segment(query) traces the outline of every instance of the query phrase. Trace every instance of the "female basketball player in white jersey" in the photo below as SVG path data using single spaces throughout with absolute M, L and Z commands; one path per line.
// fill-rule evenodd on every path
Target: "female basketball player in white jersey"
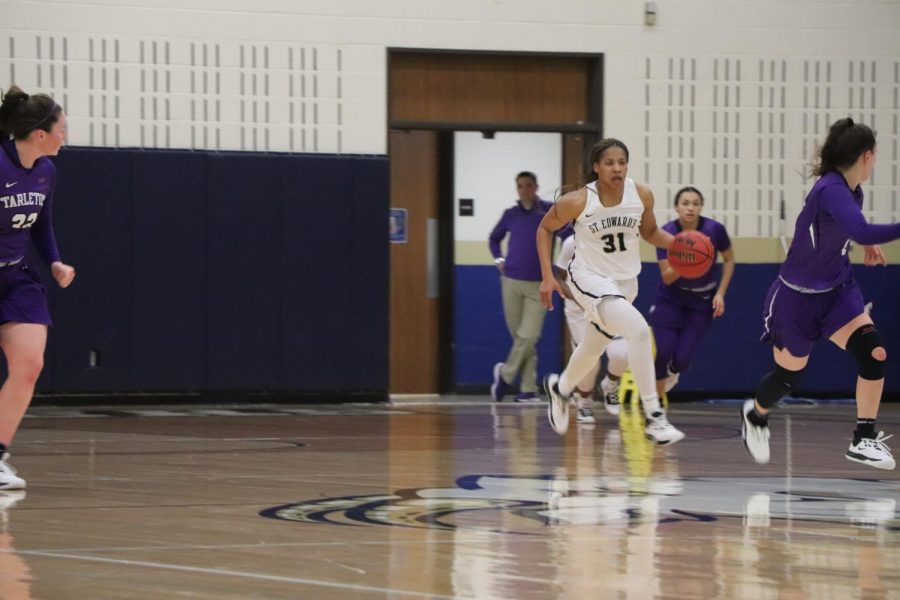
M 641 237 L 658 248 L 668 248 L 675 238 L 658 227 L 653 211 L 654 200 L 650 189 L 627 178 L 629 154 L 626 145 L 617 139 L 603 139 L 591 149 L 590 159 L 595 180 L 583 187 L 562 196 L 543 219 L 537 233 L 537 247 L 542 270 L 541 297 L 545 306 L 552 310 L 552 292 L 564 293 L 552 272 L 551 245 L 553 233 L 573 221 L 575 232 L 575 255 L 568 267 L 571 294 L 585 312 L 589 322 L 582 341 L 574 351 L 562 375 L 550 374 L 545 378 L 544 386 L 549 399 L 548 415 L 553 428 L 561 436 L 568 430 L 568 400 L 580 381 L 594 366 L 613 337 L 622 336 L 626 340 L 629 360 L 647 418 L 645 435 L 660 446 L 683 440 L 684 434 L 669 423 L 661 407 L 656 390 L 650 330 L 646 320 L 632 304 L 638 292 L 637 276 L 641 269 L 639 246 Z

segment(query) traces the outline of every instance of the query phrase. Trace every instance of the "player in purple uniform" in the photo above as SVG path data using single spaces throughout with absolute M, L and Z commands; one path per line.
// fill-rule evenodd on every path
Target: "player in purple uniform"
M 663 225 L 662 229 L 674 235 L 682 231 L 691 230 L 699 231 L 709 237 L 715 251 L 722 254 L 723 262 L 720 279 L 718 269 L 714 267 L 701 277 L 692 279 L 681 278 L 668 263 L 666 250 L 656 249 L 662 279 L 657 289 L 657 298 L 648 319 L 653 329 L 656 345 L 656 357 L 655 361 L 657 392 L 660 397 L 673 388 L 680 374 L 689 368 L 693 354 L 715 318 L 722 316 L 725 311 L 725 296 L 735 270 L 735 258 L 725 226 L 714 220 L 701 216 L 704 200 L 700 191 L 693 187 L 685 187 L 677 191 L 674 202 L 678 218 Z M 618 404 L 618 379 L 628 364 L 624 340 L 612 341 L 607 351 L 609 359 L 608 372 L 601 383 L 601 388 L 608 406 Z
M 747 450 L 758 463 L 767 463 L 770 459 L 768 417 L 769 409 L 797 385 L 815 341 L 825 337 L 852 355 L 859 366 L 856 394 L 858 420 L 852 443 L 845 455 L 848 460 L 883 469 L 895 469 L 895 461 L 881 431 L 876 434 L 875 425 L 883 387 L 886 352 L 879 333 L 866 311 L 860 289 L 853 278 L 848 253 L 851 241 L 863 246 L 865 265 L 887 264 L 879 245 L 900 238 L 900 223 L 880 225 L 868 223 L 862 213 L 863 193 L 861 184 L 868 180 L 875 162 L 876 138 L 871 128 L 847 118 L 834 123 L 821 150 L 820 161 L 815 173 L 819 178 L 809 193 L 796 223 L 794 235 L 788 254 L 765 300 L 763 340 L 773 345 L 775 369 L 760 380 L 755 400 L 748 400 L 741 409 L 742 435 Z
M 31 239 L 39 253 L 50 267 L 54 278 L 61 287 L 68 287 L 75 275 L 75 269 L 61 262 L 52 227 L 52 201 L 56 180 L 55 166 L 47 157 L 56 155 L 66 139 L 66 116 L 62 109 L 51 97 L 42 94 L 28 95 L 16 86 L 10 86 L 0 105 L 0 242 L 0 345 L 6 357 L 9 374 L 0 391 L 0 490 L 25 488 L 25 483 L 7 463 L 7 449 L 32 398 L 36 381 L 42 369 L 48 326 L 51 322 L 47 305 L 45 289 L 36 271 L 30 268 L 25 259 L 27 242 Z
M 663 229 L 674 235 L 684 230 L 697 230 L 709 237 L 716 252 L 722 254 L 723 262 L 720 279 L 718 269 L 713 267 L 703 276 L 693 279 L 680 278 L 668 263 L 665 251 L 657 250 L 661 279 L 655 304 L 651 311 L 649 321 L 653 329 L 657 348 L 656 363 L 657 388 L 661 394 L 675 386 L 679 374 L 687 370 L 700 341 L 709 329 L 713 319 L 722 316 L 725 311 L 725 296 L 735 270 L 735 259 L 730 239 L 724 225 L 701 215 L 704 196 L 694 187 L 685 187 L 676 194 L 675 205 L 679 218 L 663 225 Z

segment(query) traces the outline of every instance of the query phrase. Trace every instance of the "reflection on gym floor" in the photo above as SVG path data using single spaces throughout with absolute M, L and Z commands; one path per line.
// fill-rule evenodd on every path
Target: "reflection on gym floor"
M 658 448 L 644 439 L 641 411 L 627 403 L 618 419 L 604 415 L 595 427 L 574 427 L 561 439 L 547 426 L 544 406 L 485 405 L 309 407 L 297 411 L 168 409 L 163 417 L 125 411 L 103 415 L 39 412 L 27 420 L 16 445 L 16 464 L 29 480 L 28 492 L 0 494 L 0 599 L 193 597 L 438 598 L 900 598 L 900 524 L 895 507 L 900 493 L 897 472 L 867 470 L 842 459 L 849 413 L 847 407 L 786 411 L 773 420 L 773 462 L 762 467 L 749 460 L 740 442 L 735 407 L 675 406 L 670 415 L 689 437 L 675 446 Z M 882 423 L 893 430 L 900 410 L 886 405 Z

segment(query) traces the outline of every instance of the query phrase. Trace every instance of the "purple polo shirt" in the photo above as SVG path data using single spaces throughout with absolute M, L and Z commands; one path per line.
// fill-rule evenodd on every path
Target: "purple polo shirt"
M 884 243 L 900 238 L 900 223 L 879 225 L 868 223 L 862 213 L 863 193 L 861 186 L 851 191 L 842 174 L 837 172 L 828 172 L 819 179 L 808 194 L 803 208 L 797 219 L 793 239 L 786 258 L 779 271 L 780 280 L 798 291 L 821 292 L 835 288 L 852 278 L 851 268 L 848 253 L 851 240 L 863 246 Z
M 552 207 L 554 203 L 538 199 L 534 206 L 527 210 L 517 201 L 516 205 L 506 210 L 489 236 L 490 253 L 496 258 L 502 257 L 501 242 L 508 234 L 509 238 L 504 274 L 511 279 L 530 281 L 541 281 L 541 270 L 536 245 L 536 232 L 544 216 Z M 556 233 L 561 237 L 565 237 L 564 233 L 572 227 L 567 227 Z
M 717 288 L 721 270 L 720 266 L 716 261 L 718 252 L 724 252 L 732 246 L 725 226 L 719 222 L 701 215 L 698 221 L 697 230 L 710 238 L 714 249 L 714 265 L 703 276 L 693 279 L 679 278 L 669 285 L 660 282 L 659 292 L 664 293 L 672 286 L 689 291 L 708 292 Z M 662 229 L 673 235 L 682 231 L 680 221 L 676 219 L 663 225 Z M 657 260 L 667 259 L 667 250 L 657 248 Z

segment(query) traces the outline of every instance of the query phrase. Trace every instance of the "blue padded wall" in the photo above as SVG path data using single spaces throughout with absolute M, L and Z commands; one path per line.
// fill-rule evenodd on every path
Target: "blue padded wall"
M 388 246 L 387 242 L 388 166 L 386 157 L 216 153 L 68 148 L 55 160 L 59 173 L 54 219 L 62 256 L 77 268 L 76 284 L 66 290 L 57 289 L 44 270 L 55 325 L 51 330 L 45 371 L 39 383 L 39 392 L 287 391 L 386 392 L 388 373 Z M 99 367 L 88 366 L 89 352 L 99 353 Z
M 499 271 L 493 266 L 456 265 L 455 269 L 454 362 L 455 382 L 459 387 L 491 383 L 493 365 L 505 359 L 512 343 L 512 339 L 506 326 L 503 313 Z M 561 301 L 556 297 L 555 310 L 547 313 L 541 338 L 538 344 L 538 377 L 540 381 L 547 372 L 558 371 L 562 358 L 562 325 L 564 318 Z
M 172 157 L 166 154 L 148 153 L 133 161 L 134 185 L 132 189 L 134 274 L 133 279 L 133 345 L 141 360 L 135 360 L 133 386 L 139 389 L 202 390 L 206 384 L 207 272 L 207 160 L 201 154 L 182 154 L 178 159 L 180 167 L 172 170 Z M 178 360 L 167 359 L 176 355 Z M 61 306 L 67 302 L 61 298 Z M 69 324 L 61 322 L 61 328 Z
M 57 239 L 63 259 L 76 267 L 76 282 L 66 290 L 60 290 L 49 275 L 43 275 L 49 293 L 51 313 L 55 325 L 50 331 L 45 373 L 38 385 L 39 390 L 55 389 L 96 390 L 129 389 L 134 375 L 134 242 L 133 162 L 129 153 L 94 150 L 65 152 L 57 162 L 58 178 L 54 201 L 54 222 Z M 92 349 L 98 351 L 103 369 L 87 369 L 89 353 Z M 52 374 L 52 388 L 45 387 L 43 379 Z M 68 165 L 75 166 L 75 172 L 69 172 Z
M 76 284 L 60 291 L 43 268 L 54 320 L 39 392 L 319 391 L 385 393 L 388 379 L 388 245 L 385 233 L 388 199 L 387 157 L 188 152 L 67 148 L 56 160 L 59 176 L 55 206 L 56 231 L 63 257 L 78 269 Z M 778 268 L 772 264 L 739 264 L 724 318 L 716 322 L 678 388 L 683 392 L 750 392 L 772 364 L 770 350 L 759 342 L 763 298 Z M 456 266 L 455 270 L 453 383 L 464 388 L 489 384 L 492 365 L 504 358 L 511 342 L 503 320 L 498 276 L 494 266 Z M 888 347 L 887 392 L 900 392 L 900 310 L 900 266 L 854 269 Z M 855 382 L 855 366 L 847 355 L 826 342 L 817 344 L 799 392 L 851 395 Z M 548 315 L 539 349 L 541 374 L 561 368 L 562 308 Z M 654 297 L 659 274 L 655 264 L 644 264 L 637 305 L 645 314 Z M 87 364 L 91 350 L 99 353 L 99 367 Z
M 758 341 L 762 331 L 763 302 L 767 291 L 777 273 L 778 264 L 739 264 L 731 287 L 726 298 L 726 315 L 716 322 L 698 350 L 692 368 L 681 377 L 677 391 L 706 393 L 723 392 L 752 394 L 760 377 L 773 368 L 771 349 Z M 496 269 L 492 266 L 457 266 L 456 331 L 456 383 L 462 385 L 488 385 L 491 380 L 491 366 L 504 357 L 509 347 L 509 336 L 504 325 Z M 896 302 L 900 294 L 900 265 L 874 268 L 854 267 L 854 273 L 863 290 L 865 298 L 874 304 L 872 315 L 887 345 L 888 361 L 885 390 L 889 393 L 900 393 L 900 317 Z M 853 395 L 856 379 L 856 366 L 852 359 L 829 342 L 821 341 L 814 349 L 798 393 Z M 540 343 L 541 373 L 561 369 L 560 321 L 562 310 L 550 314 Z M 646 316 L 655 296 L 660 274 L 655 263 L 645 263 L 639 279 L 640 291 L 635 304 Z
M 208 342 L 208 385 L 215 389 L 230 389 L 244 387 L 263 389 L 280 380 L 281 366 L 280 357 L 282 332 L 281 321 L 282 270 L 293 268 L 283 260 L 282 247 L 286 240 L 282 226 L 283 204 L 301 201 L 298 181 L 284 181 L 288 165 L 283 157 L 221 155 L 208 158 L 209 198 L 207 216 L 208 255 L 207 272 Z M 300 228 L 292 239 L 297 240 L 304 232 Z M 296 310 L 306 310 L 302 303 Z

